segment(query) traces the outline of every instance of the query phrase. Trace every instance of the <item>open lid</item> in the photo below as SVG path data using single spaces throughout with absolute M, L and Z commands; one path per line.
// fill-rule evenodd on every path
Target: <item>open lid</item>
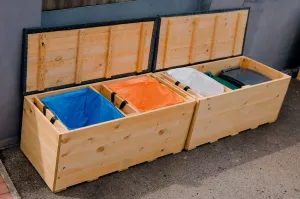
M 144 19 L 96 24 L 89 24 L 63 27 L 24 29 L 23 60 L 23 91 L 24 95 L 59 89 L 84 84 L 90 83 L 147 72 L 151 72 L 156 31 L 155 18 Z
M 160 18 L 160 30 L 158 30 L 158 41 L 156 45 L 156 56 L 154 66 L 152 71 L 154 72 L 175 67 L 185 66 L 219 59 L 242 55 L 243 48 L 249 12 L 249 8 L 241 8 L 243 9 L 221 10 L 172 16 L 165 16 Z

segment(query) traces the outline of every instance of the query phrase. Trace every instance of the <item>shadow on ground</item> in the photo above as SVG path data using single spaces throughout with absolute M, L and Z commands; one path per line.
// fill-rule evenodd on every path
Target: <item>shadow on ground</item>
M 13 148 L 2 151 L 1 158 L 17 189 L 22 198 L 87 198 L 91 199 L 95 198 L 108 199 L 136 199 L 163 188 L 178 184 L 187 187 L 196 187 L 200 185 L 202 180 L 219 174 L 224 171 L 238 166 L 295 145 L 300 142 L 300 134 L 299 130 L 300 116 L 300 81 L 292 80 L 288 93 L 278 120 L 272 124 L 262 126 L 254 130 L 244 132 L 236 136 L 225 138 L 215 143 L 202 146 L 194 150 L 164 157 L 150 163 L 145 163 L 131 168 L 120 173 L 115 173 L 102 177 L 98 180 L 90 183 L 84 183 L 72 187 L 56 195 L 51 192 L 30 163 L 25 157 L 18 147 Z

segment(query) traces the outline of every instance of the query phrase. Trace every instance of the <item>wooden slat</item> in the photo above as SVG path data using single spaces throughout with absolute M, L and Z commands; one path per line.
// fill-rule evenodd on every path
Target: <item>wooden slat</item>
M 150 74 L 147 76 L 149 76 L 155 79 L 161 83 L 161 84 L 165 85 L 171 89 L 173 91 L 179 95 L 183 98 L 186 100 L 184 101 L 193 101 L 193 98 L 192 98 L 188 95 L 182 90 L 176 87 L 171 86 L 170 84 L 162 79 L 161 76 L 154 74 Z
M 45 73 L 46 55 L 46 33 L 41 33 L 39 37 L 39 57 L 38 72 L 38 76 L 37 80 L 38 88 L 39 91 L 44 90 Z
M 300 80 L 300 71 L 299 71 L 297 76 L 297 80 Z
M 257 72 L 264 75 L 264 76 L 268 77 L 273 80 L 286 77 L 290 77 L 289 76 L 282 73 L 270 67 L 256 61 L 252 59 L 245 57 L 243 57 L 243 61 L 241 65 L 242 68 L 245 68 L 256 71 Z
M 108 48 L 107 52 L 106 67 L 105 76 L 106 78 L 110 78 L 111 76 L 112 58 L 113 42 L 114 37 L 113 39 L 113 27 L 110 27 L 109 32 L 108 46 L 106 47 Z
M 241 14 L 239 13 L 238 12 L 237 17 L 236 28 L 233 42 L 232 53 L 232 57 L 235 53 L 236 49 L 236 45 L 237 35 L 239 31 L 240 17 Z
M 69 131 L 68 130 L 63 124 L 60 120 L 57 120 L 53 125 L 56 127 L 57 131 L 61 133 L 65 133 Z M 35 96 L 33 99 L 35 104 L 40 111 L 43 112 L 43 109 L 44 105 L 40 100 L 40 99 Z M 49 109 L 46 109 L 46 112 L 45 117 L 50 121 L 54 115 Z
M 163 68 L 166 68 L 168 64 L 168 50 L 171 34 L 171 30 L 170 32 L 172 25 L 173 22 L 170 20 L 168 20 L 167 25 L 167 30 L 165 43 L 164 56 Z
M 215 18 L 214 23 L 214 27 L 212 36 L 211 45 L 210 51 L 209 60 L 211 60 L 213 55 L 214 50 L 215 38 L 216 32 L 218 21 L 218 15 L 216 15 Z
M 139 49 L 138 56 L 137 67 L 136 65 L 137 69 L 136 72 L 140 73 L 142 70 L 144 58 L 145 42 L 147 34 L 147 28 L 145 28 L 145 24 L 143 22 L 141 25 L 140 35 L 139 44 Z
M 200 19 L 199 18 L 195 18 L 193 22 L 192 38 L 191 39 L 190 53 L 189 58 L 189 63 L 193 63 L 194 61 L 194 54 L 195 44 L 195 40 L 197 28 L 199 24 Z
M 54 185 L 56 173 L 57 158 L 59 150 L 59 135 L 55 128 L 33 103 L 29 98 L 25 97 L 24 101 L 23 116 L 22 124 L 21 145 L 21 149 L 26 156 L 30 161 L 52 191 L 54 191 Z
M 82 81 L 82 74 L 83 56 L 83 51 L 85 39 L 85 36 L 86 34 L 84 29 L 82 29 L 78 31 L 78 39 L 77 54 L 76 67 L 75 78 L 75 82 L 76 84 L 80 84 Z
M 244 38 L 246 34 L 246 29 L 248 16 L 248 12 L 240 12 L 240 17 L 238 26 L 239 26 L 236 37 L 235 48 L 234 56 L 235 55 L 240 55 L 242 52 L 244 44 Z
M 112 92 L 110 93 L 108 94 L 110 95 L 104 95 L 104 93 L 102 91 L 102 85 L 101 85 L 98 87 L 94 87 L 90 85 L 89 88 L 98 93 L 102 95 L 110 101 L 110 97 Z M 116 106 L 116 109 L 120 111 L 120 113 L 124 116 L 126 116 L 127 113 L 124 111 L 126 110 L 124 110 L 127 105 L 126 105 L 123 110 L 120 110 L 118 106 Z

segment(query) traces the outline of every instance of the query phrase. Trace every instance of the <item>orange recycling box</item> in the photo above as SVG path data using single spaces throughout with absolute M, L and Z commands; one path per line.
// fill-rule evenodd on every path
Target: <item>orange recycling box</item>
M 114 92 L 118 93 L 118 95 L 124 99 L 128 100 L 130 104 L 132 104 L 138 111 L 143 112 L 160 108 L 184 102 L 184 99 L 175 92 L 171 90 L 168 86 L 162 84 L 154 78 L 147 76 L 136 77 L 138 78 L 129 79 L 105 85 Z
M 161 17 L 159 37 L 157 41 L 157 56 L 153 70 L 155 74 L 174 86 L 181 89 L 184 93 L 189 94 L 197 100 L 197 104 L 195 113 L 185 147 L 188 151 L 203 144 L 214 142 L 224 137 L 234 135 L 246 130 L 255 128 L 263 124 L 274 122 L 277 118 L 279 113 L 290 82 L 290 77 L 276 70 L 242 55 L 244 42 L 246 31 L 249 8 L 236 10 L 218 11 L 180 16 L 169 16 Z M 233 90 L 222 84 L 223 92 L 212 96 L 203 96 L 190 86 L 179 81 L 171 75 L 169 70 L 179 68 L 177 67 L 195 69 L 195 72 L 208 72 L 218 78 L 222 71 L 239 67 L 244 70 L 249 70 L 257 74 L 265 76 L 268 81 L 254 85 L 246 85 L 238 90 Z
M 21 149 L 53 192 L 58 192 L 68 187 L 82 182 L 95 180 L 101 176 L 117 171 L 121 171 L 143 162 L 150 161 L 165 155 L 179 152 L 183 149 L 193 115 L 196 102 L 192 97 L 151 74 L 152 58 L 154 48 L 157 24 L 153 19 L 87 25 L 63 28 L 31 29 L 24 30 L 24 101 L 21 142 Z

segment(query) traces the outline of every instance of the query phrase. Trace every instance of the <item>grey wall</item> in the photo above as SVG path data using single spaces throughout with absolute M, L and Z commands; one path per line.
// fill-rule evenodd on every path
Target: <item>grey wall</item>
M 42 17 L 42 26 L 46 27 L 50 26 L 65 25 L 81 24 L 83 23 L 102 22 L 116 20 L 120 20 L 136 18 L 149 17 L 154 17 L 158 15 L 172 14 L 188 12 L 196 11 L 200 9 L 200 7 L 205 8 L 205 6 L 209 6 L 209 4 L 205 4 L 206 0 L 135 0 L 137 1 L 96 6 L 92 6 L 77 8 L 62 10 L 53 11 L 49 11 L 43 12 Z
M 281 70 L 294 68 L 300 65 L 299 59 L 300 49 L 300 0 L 212 0 L 211 9 L 238 7 L 244 6 L 247 7 L 251 7 L 251 9 L 245 46 L 244 54 L 272 67 Z
M 22 28 L 30 26 L 39 26 L 41 22 L 41 0 L 1 0 L 0 13 L 0 91 L 1 95 L 0 100 L 0 148 L 17 143 L 19 138 L 20 133 L 21 111 L 21 98 L 22 100 L 20 89 L 21 83 L 21 66 Z

